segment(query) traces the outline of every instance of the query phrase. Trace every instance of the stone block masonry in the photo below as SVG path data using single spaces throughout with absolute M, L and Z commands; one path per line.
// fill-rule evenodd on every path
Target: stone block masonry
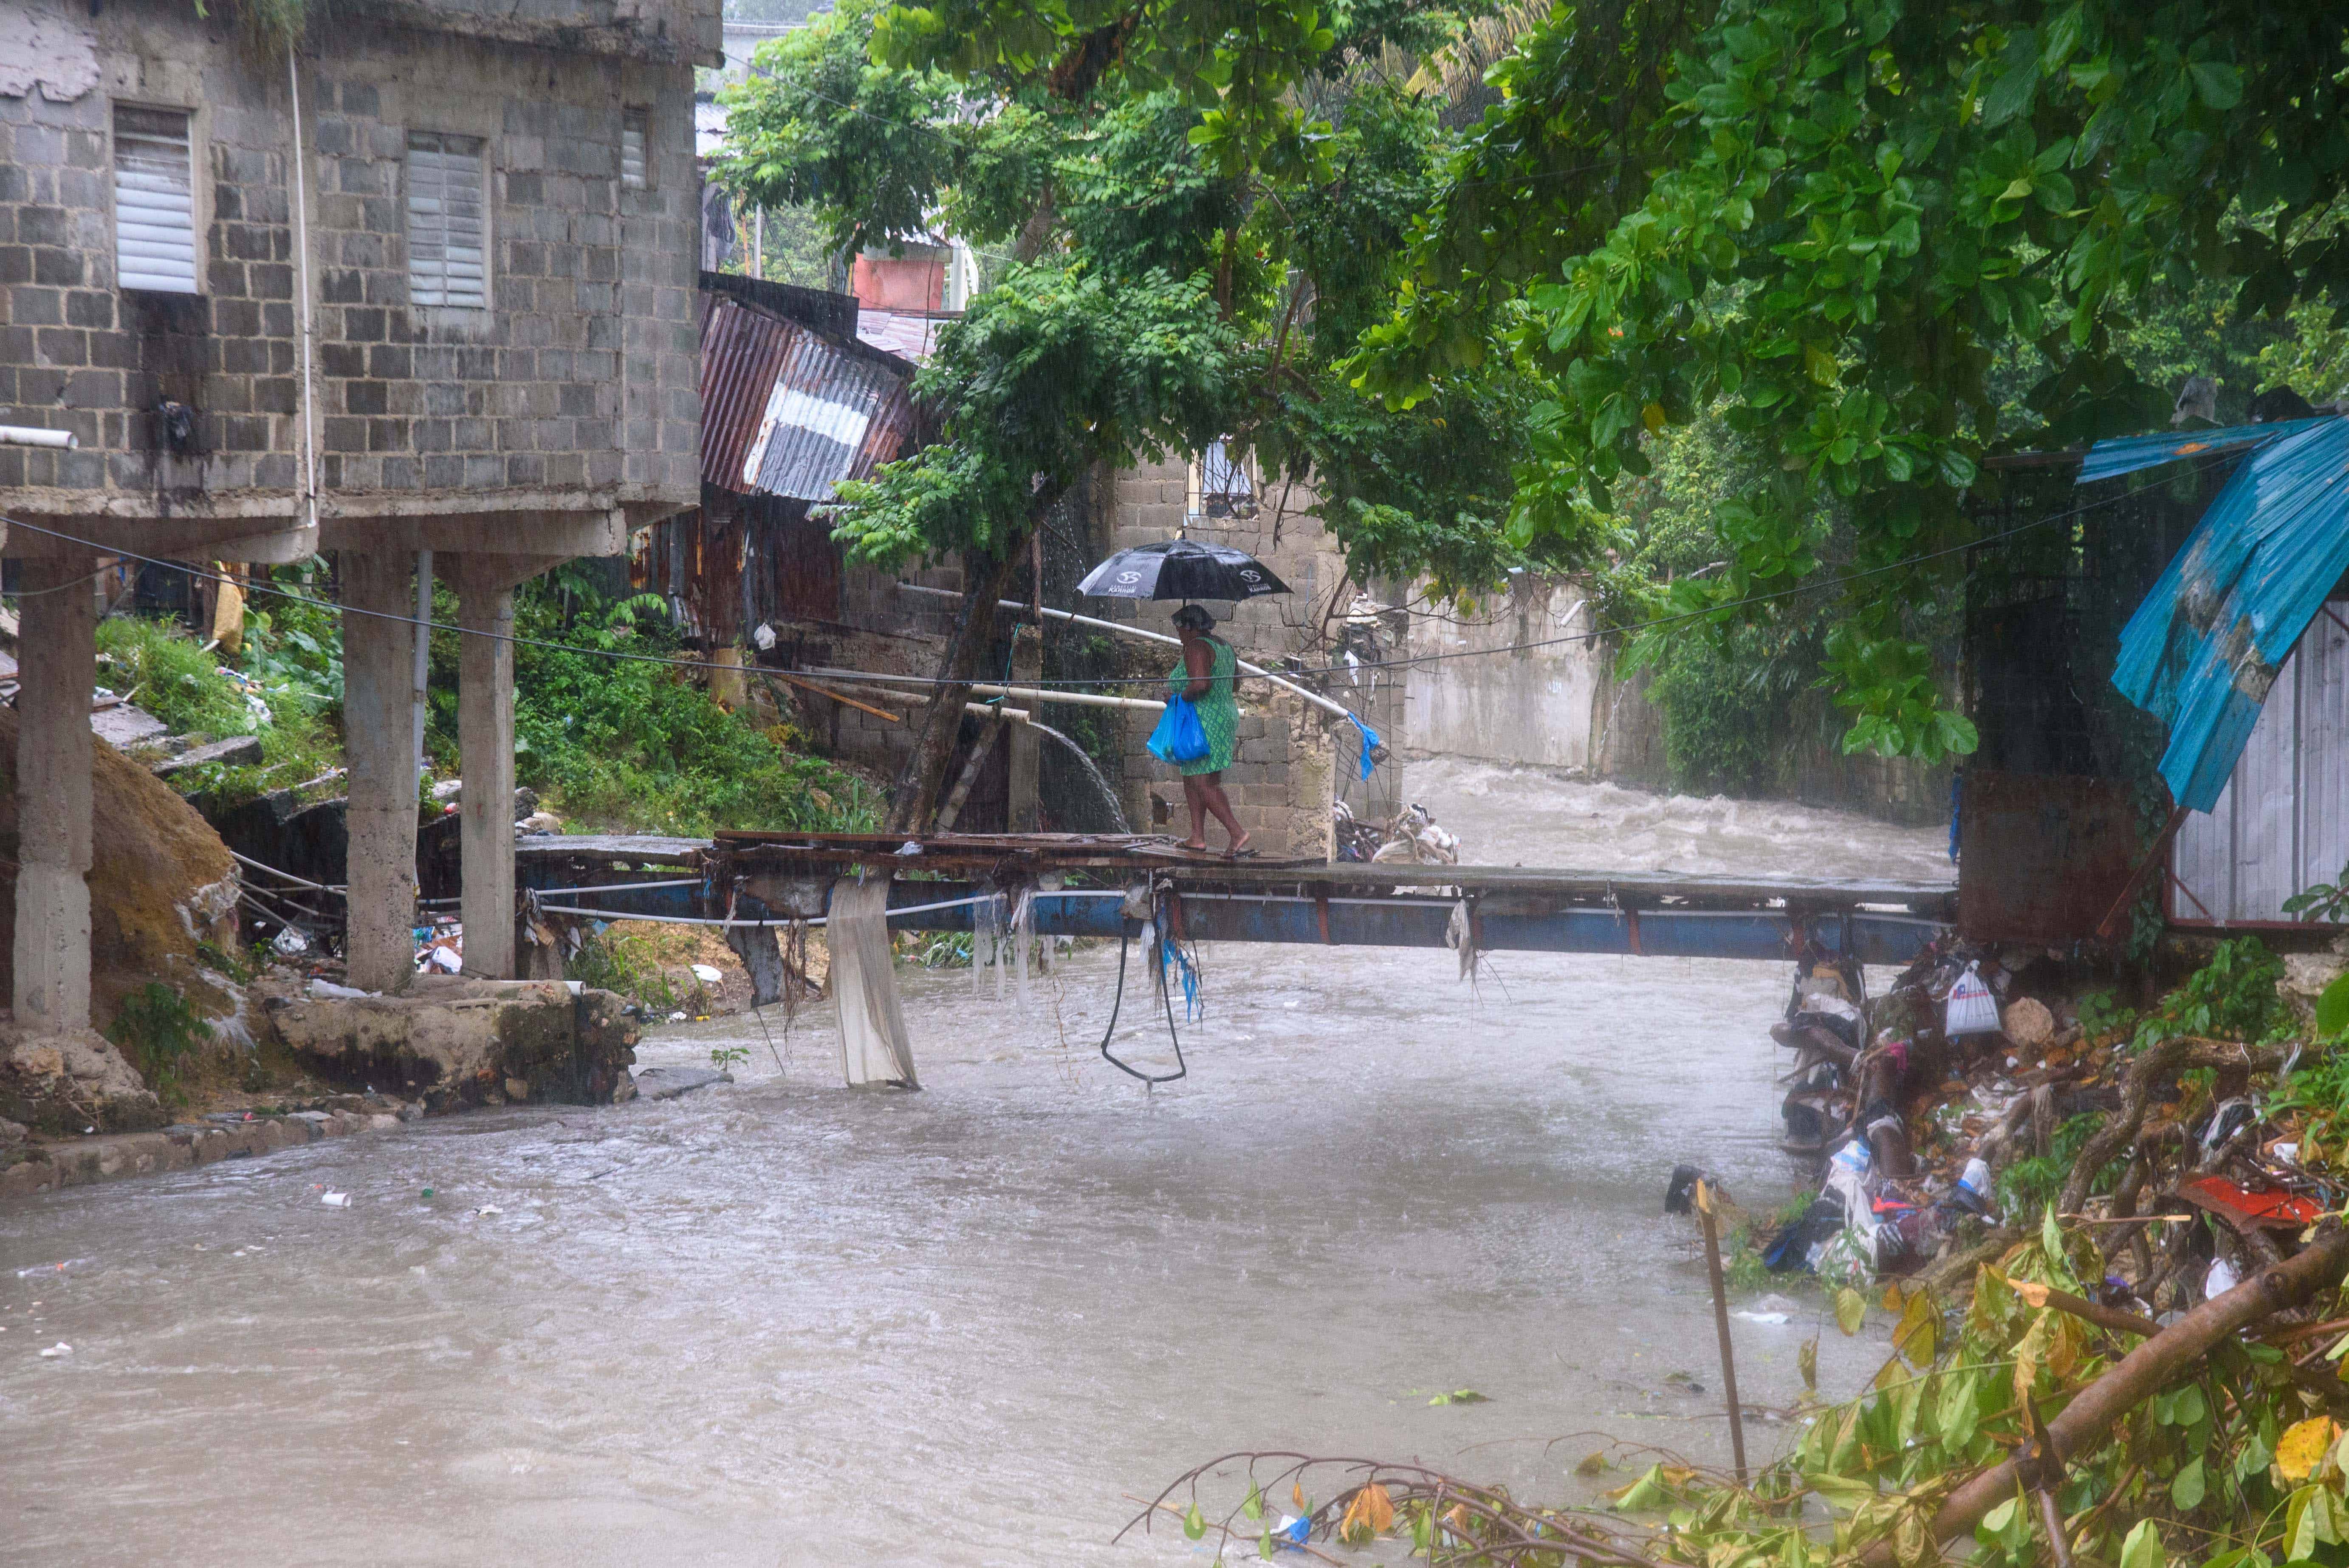
M 186 561 L 290 562 L 322 550 L 337 552 L 349 607 L 398 618 L 432 572 L 463 585 L 468 617 L 492 628 L 512 585 L 572 556 L 624 552 L 629 529 L 688 508 L 699 498 L 696 284 L 700 181 L 694 151 L 693 69 L 720 64 L 718 0 L 350 0 L 310 10 L 308 36 L 287 56 L 253 47 L 233 9 L 132 0 L 88 8 L 29 0 L 40 7 L 28 47 L 0 57 L 0 421 L 71 433 L 73 449 L 0 447 L 5 552 L 46 562 L 27 579 L 72 575 L 96 550 Z M 43 841 L 17 882 L 13 1004 L 18 1023 L 56 1031 L 36 1057 L 114 1053 L 88 1040 L 90 645 L 87 624 L 21 649 L 25 687 L 47 705 L 25 727 L 24 814 Z M 378 618 L 348 626 L 345 651 L 353 746 L 350 979 L 371 992 L 409 985 L 415 779 L 405 623 Z M 464 659 L 459 708 L 469 775 L 512 767 L 511 661 Z M 467 821 L 468 919 L 512 884 L 507 824 L 498 815 Z M 502 974 L 512 957 L 486 935 L 468 959 Z M 70 712 L 83 751 L 42 740 Z
M 588 48 L 589 34 L 549 29 L 541 46 L 485 43 L 463 5 L 450 7 L 449 30 L 388 25 L 390 12 L 360 0 L 336 12 L 334 46 L 303 56 L 305 172 L 316 344 L 310 410 L 327 515 L 374 516 L 435 496 L 448 511 L 531 513 L 595 504 L 671 511 L 698 498 L 698 353 L 693 313 L 698 202 L 689 58 Z M 302 480 L 303 375 L 293 126 L 285 73 L 244 47 L 233 19 L 165 0 L 125 0 L 63 27 L 60 55 L 21 85 L 0 79 L 0 412 L 10 422 L 72 430 L 78 450 L 0 447 L 0 502 L 19 514 L 292 517 Z M 124 288 L 116 273 L 114 117 L 120 105 L 188 112 L 196 292 Z M 413 136 L 453 137 L 480 154 L 483 295 L 480 309 L 418 303 L 410 292 Z M 630 115 L 646 128 L 646 179 L 623 181 L 619 154 Z M 193 410 L 193 431 L 175 445 L 156 409 L 166 399 Z M 680 39 L 699 12 L 677 4 Z
M 1124 549 L 1184 534 L 1246 551 L 1268 565 L 1293 592 L 1213 608 L 1228 616 L 1216 629 L 1246 659 L 1265 666 L 1295 655 L 1319 665 L 1332 658 L 1323 630 L 1342 622 L 1345 605 L 1331 603 L 1354 592 L 1335 540 L 1310 511 L 1315 497 L 1302 486 L 1272 486 L 1247 516 L 1190 517 L 1188 465 L 1172 461 L 1122 471 L 1111 490 L 1105 530 L 1110 548 Z M 1384 822 L 1400 808 L 1395 768 L 1381 769 L 1366 785 L 1354 765 L 1358 743 L 1350 727 L 1260 681 L 1243 680 L 1239 748 L 1224 780 L 1238 818 L 1265 852 L 1287 855 L 1328 854 L 1335 843 L 1330 820 L 1333 799 L 1343 798 L 1358 817 Z M 1138 830 L 1184 831 L 1187 824 L 1178 778 L 1145 750 L 1149 722 L 1128 721 L 1125 807 Z M 1359 713 L 1397 750 L 1407 743 L 1401 677 L 1371 671 L 1352 684 L 1331 686 L 1336 700 Z M 1088 610 L 1153 630 L 1165 631 L 1173 604 L 1116 603 L 1114 608 Z M 1173 667 L 1175 650 L 1135 644 L 1126 655 L 1132 674 L 1154 674 Z

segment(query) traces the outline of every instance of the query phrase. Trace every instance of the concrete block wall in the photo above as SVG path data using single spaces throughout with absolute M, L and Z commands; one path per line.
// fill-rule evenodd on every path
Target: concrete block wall
M 273 115 L 266 85 L 247 71 L 213 69 L 167 46 L 155 56 L 109 58 L 104 80 L 67 102 L 37 91 L 0 98 L 0 421 L 71 430 L 78 450 L 0 447 L 0 490 L 233 490 L 295 488 L 298 376 L 282 90 Z M 208 266 L 201 296 L 117 291 L 112 235 L 112 105 L 116 98 L 194 108 L 206 160 L 199 211 Z M 171 452 L 152 409 L 166 397 L 199 409 L 192 458 Z
M 1314 498 L 1300 487 L 1275 486 L 1261 497 L 1253 517 L 1187 519 L 1188 461 L 1172 460 L 1120 471 L 1114 484 L 1109 545 L 1117 550 L 1174 537 L 1179 530 L 1198 540 L 1241 548 L 1268 564 L 1293 592 L 1231 606 L 1213 605 L 1220 615 L 1228 607 L 1231 618 L 1219 629 L 1245 656 L 1257 661 L 1307 652 L 1314 646 L 1322 614 L 1344 576 L 1343 556 L 1321 523 L 1307 511 Z M 1128 614 L 1139 624 L 1163 632 L 1174 605 L 1151 603 Z
M 379 5 L 336 12 L 333 46 L 303 55 L 304 139 L 316 348 L 311 391 L 323 488 L 351 515 L 398 511 L 427 492 L 464 493 L 472 511 L 577 510 L 584 502 L 688 504 L 698 497 L 698 344 L 693 310 L 698 211 L 690 55 L 662 60 L 612 52 L 638 25 L 609 18 L 603 53 L 370 23 Z M 0 421 L 73 430 L 80 450 L 0 448 L 0 504 L 55 515 L 285 515 L 300 483 L 303 387 L 292 189 L 293 121 L 285 67 L 256 57 L 222 10 L 207 20 L 177 0 L 123 0 L 90 16 L 61 12 L 49 58 L 0 73 Z M 200 294 L 119 290 L 115 278 L 111 138 L 117 102 L 191 110 Z M 425 308 L 409 303 L 404 174 L 410 129 L 481 137 L 486 158 L 490 309 Z M 647 113 L 648 189 L 623 189 L 617 169 L 624 111 Z M 189 453 L 171 450 L 152 408 L 167 397 L 196 410 Z M 715 5 L 677 0 L 679 17 L 715 16 Z
M 1512 579 L 1506 593 L 1488 599 L 1467 616 L 1414 616 L 1409 649 L 1414 655 L 1438 655 L 1408 670 L 1409 727 L 1413 746 L 1425 750 L 1562 769 L 1594 769 L 1594 712 L 1599 689 L 1609 680 L 1609 653 L 1597 642 L 1557 642 L 1593 629 L 1595 611 L 1580 581 L 1526 573 Z
M 1298 697 L 1283 693 L 1267 701 L 1243 701 L 1234 762 L 1221 776 L 1235 814 L 1257 848 L 1268 858 L 1330 858 L 1334 848 L 1331 804 L 1342 744 L 1331 730 L 1338 722 Z M 1184 834 L 1190 829 L 1179 773 L 1147 752 L 1148 725 L 1130 726 L 1125 770 L 1137 802 L 1128 807 L 1138 830 Z M 1205 830 L 1209 844 L 1220 850 L 1226 841 L 1223 828 L 1211 823 Z
M 1334 594 L 1351 596 L 1341 552 L 1309 510 L 1315 498 L 1302 487 L 1274 486 L 1260 495 L 1254 515 L 1243 518 L 1187 518 L 1188 461 L 1173 460 L 1122 471 L 1116 478 L 1106 521 L 1110 547 L 1122 550 L 1176 535 L 1241 548 L 1268 564 L 1293 592 L 1211 609 L 1229 616 L 1217 629 L 1245 658 L 1263 665 L 1293 655 L 1317 666 L 1331 658 L 1321 627 Z M 1380 769 L 1367 786 L 1356 775 L 1357 741 L 1350 726 L 1261 682 L 1244 683 L 1240 745 L 1224 781 L 1241 822 L 1268 855 L 1328 857 L 1334 842 L 1330 812 L 1334 793 L 1341 792 L 1357 814 L 1386 820 L 1400 805 L 1393 768 Z M 1129 723 L 1126 752 L 1127 809 L 1138 830 L 1186 831 L 1179 778 L 1145 750 L 1152 723 L 1139 716 Z M 1359 686 L 1337 683 L 1330 694 L 1379 729 L 1391 748 L 1407 744 L 1401 683 L 1368 677 Z M 1153 603 L 1092 613 L 1164 632 L 1174 605 Z M 1135 674 L 1169 670 L 1177 657 L 1173 649 L 1137 645 L 1129 656 Z M 1210 843 L 1222 843 L 1221 829 L 1210 829 Z

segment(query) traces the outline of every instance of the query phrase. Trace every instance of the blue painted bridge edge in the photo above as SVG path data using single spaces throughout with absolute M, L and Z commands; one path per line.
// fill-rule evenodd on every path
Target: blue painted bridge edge
M 1774 960 L 1792 957 L 1791 917 L 1785 910 L 1702 911 L 1666 908 L 1632 911 L 1569 907 L 1539 913 L 1475 913 L 1475 944 L 1478 950 Z M 1458 903 L 1441 897 L 1330 898 L 1327 902 L 1288 894 L 1185 892 L 1178 899 L 1182 934 L 1193 940 L 1293 944 L 1443 948 Z M 1867 964 L 1906 964 L 1943 925 L 1927 917 L 1860 910 L 1809 915 L 1808 928 L 1829 952 L 1842 952 L 1847 936 Z M 709 918 L 725 913 L 698 886 L 566 896 L 556 881 L 538 891 L 550 903 L 595 908 L 617 920 L 635 915 Z M 1117 897 L 1039 891 L 1031 903 L 1038 934 L 1113 938 L 1140 923 L 1123 922 Z M 905 909 L 969 896 L 986 890 L 969 882 L 926 882 L 893 883 L 890 904 Z M 966 905 L 891 917 L 892 930 L 971 930 L 974 909 Z M 734 911 L 745 922 L 771 918 L 764 906 L 745 896 Z

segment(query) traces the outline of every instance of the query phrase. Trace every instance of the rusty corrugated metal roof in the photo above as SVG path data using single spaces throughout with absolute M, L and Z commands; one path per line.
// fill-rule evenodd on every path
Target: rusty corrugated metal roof
M 809 334 L 789 349 L 743 471 L 754 491 L 815 501 L 829 499 L 838 480 L 863 477 L 874 464 L 895 456 L 910 424 L 910 408 L 903 381 L 883 366 L 847 355 Z
M 828 500 L 839 480 L 864 478 L 874 467 L 897 456 L 912 429 L 912 406 L 904 379 L 861 351 L 853 354 L 794 323 L 729 298 L 702 294 L 703 480 L 739 493 L 775 495 L 812 501 Z

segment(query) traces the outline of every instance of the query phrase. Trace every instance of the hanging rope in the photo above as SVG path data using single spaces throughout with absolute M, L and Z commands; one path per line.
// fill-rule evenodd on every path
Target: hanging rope
M 1150 929 L 1161 958 L 1155 966 L 1158 990 L 1176 1061 L 1176 1070 L 1166 1074 L 1151 1074 L 1119 1058 L 1110 1048 L 1122 1006 L 1132 932 L 1128 926 L 1139 923 L 1122 919 L 1119 970 L 1111 1018 L 1100 1047 L 1101 1056 L 1113 1067 L 1149 1086 L 1174 1081 L 1187 1076 L 1187 1064 L 1182 1052 L 1168 980 L 1169 950 L 1175 952 L 1173 963 L 1181 966 L 1187 1006 L 1195 1006 L 1197 978 L 1195 965 L 1174 947 L 1169 937 L 1163 898 L 1154 897 Z

